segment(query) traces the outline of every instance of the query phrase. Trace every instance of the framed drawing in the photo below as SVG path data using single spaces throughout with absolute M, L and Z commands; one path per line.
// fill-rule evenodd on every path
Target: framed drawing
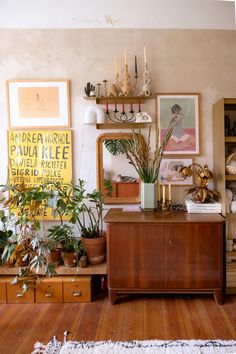
M 179 172 L 181 168 L 185 166 L 189 166 L 193 162 L 192 159 L 173 159 L 169 158 L 171 159 L 162 159 L 160 167 L 159 175 L 158 180 L 159 178 L 159 183 L 163 184 L 182 185 L 191 185 L 193 184 L 193 180 L 192 176 L 190 177 L 183 177 Z
M 50 81 L 36 80 L 12 80 L 7 82 L 8 107 L 9 123 L 9 127 L 14 129 L 31 128 L 70 127 L 69 83 L 69 80 L 54 80 Z
M 193 94 L 157 94 L 156 97 L 157 113 L 159 133 L 159 141 L 161 141 L 168 127 L 172 124 L 173 130 L 172 135 L 166 147 L 164 154 L 168 155 L 179 154 L 199 154 L 199 105 L 200 95 L 197 93 Z

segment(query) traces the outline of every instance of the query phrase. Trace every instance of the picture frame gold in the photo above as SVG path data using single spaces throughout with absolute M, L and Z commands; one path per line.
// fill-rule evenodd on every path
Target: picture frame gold
M 69 80 L 40 80 L 11 80 L 7 81 L 8 118 L 8 123 L 9 129 L 26 129 L 49 128 L 70 128 L 70 103 Z

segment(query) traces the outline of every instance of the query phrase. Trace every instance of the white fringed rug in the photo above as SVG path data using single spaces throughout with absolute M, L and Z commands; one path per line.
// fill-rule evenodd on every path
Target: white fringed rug
M 64 343 L 57 341 L 55 336 L 47 345 L 43 345 L 40 343 L 35 343 L 35 349 L 31 354 L 107 354 L 183 354 L 215 354 L 219 353 L 221 354 L 232 353 L 236 354 L 236 340 L 224 341 L 226 340 L 164 340 L 150 340 L 140 341 L 116 342 L 107 341 L 91 342 L 83 342 L 69 341 Z

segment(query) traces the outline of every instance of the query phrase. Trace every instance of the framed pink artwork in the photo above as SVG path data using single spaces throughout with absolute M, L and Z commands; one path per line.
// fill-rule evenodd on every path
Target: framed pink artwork
M 157 94 L 156 97 L 158 130 L 159 132 L 159 142 L 160 142 L 169 126 L 173 126 L 173 132 L 164 152 L 165 155 L 181 154 L 199 154 L 199 103 L 200 95 L 196 92 L 191 94 Z

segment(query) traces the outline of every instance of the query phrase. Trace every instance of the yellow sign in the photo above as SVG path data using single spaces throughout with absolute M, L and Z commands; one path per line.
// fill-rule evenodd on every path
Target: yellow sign
M 27 130 L 23 131 L 19 130 L 12 131 L 12 130 L 8 132 L 9 173 L 10 184 L 18 184 L 24 181 L 27 186 L 32 186 L 41 184 L 49 181 L 65 183 L 70 183 L 72 180 L 72 135 L 70 130 Z

